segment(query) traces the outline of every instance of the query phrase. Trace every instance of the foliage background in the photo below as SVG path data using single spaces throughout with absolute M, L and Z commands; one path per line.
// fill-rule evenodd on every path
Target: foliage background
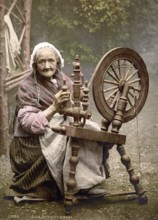
M 44 0 L 46 1 L 38 0 L 33 0 L 31 32 L 31 47 L 32 47 L 39 42 L 44 41 L 48 41 L 52 43 L 63 52 L 64 59 L 68 62 L 72 62 L 74 58 L 75 54 L 79 54 L 81 60 L 84 63 L 92 65 L 96 64 L 103 54 L 115 47 L 130 47 L 141 53 L 154 47 L 158 42 L 157 38 L 158 2 L 157 0 L 111 0 L 77 0 L 79 1 L 71 0 Z

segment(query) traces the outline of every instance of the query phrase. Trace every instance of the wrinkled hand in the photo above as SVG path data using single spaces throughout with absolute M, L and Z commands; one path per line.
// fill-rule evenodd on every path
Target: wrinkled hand
M 55 94 L 55 96 L 53 104 L 56 110 L 58 111 L 63 105 L 65 103 L 68 101 L 69 101 L 70 97 L 70 92 L 69 91 L 63 92 L 62 90 L 60 91 L 59 92 Z

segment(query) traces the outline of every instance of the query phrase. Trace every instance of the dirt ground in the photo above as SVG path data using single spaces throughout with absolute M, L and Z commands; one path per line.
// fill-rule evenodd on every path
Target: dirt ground
M 31 203 L 33 204 L 26 203 L 22 206 L 16 206 L 13 201 L 7 200 L 4 199 L 4 191 L 9 186 L 12 176 L 9 160 L 8 156 L 1 156 L 0 161 L 0 220 L 13 219 L 29 219 L 33 220 L 35 219 L 54 220 L 63 219 L 67 220 L 71 219 L 78 220 L 87 220 L 85 219 L 99 220 L 158 220 L 158 153 L 157 149 L 158 137 L 158 113 L 157 109 L 158 97 L 158 78 L 157 73 L 158 65 L 155 61 L 155 53 L 150 53 L 143 55 L 145 63 L 146 62 L 149 74 L 150 81 L 149 94 L 146 102 L 139 116 L 121 127 L 120 133 L 127 135 L 127 139 L 125 147 L 127 154 L 130 156 L 132 164 L 136 173 L 140 177 L 140 181 L 145 191 L 148 198 L 148 204 L 140 205 L 136 196 L 121 196 L 87 200 L 80 202 L 73 209 L 72 216 L 66 216 L 64 213 L 64 207 L 62 202 L 45 202 Z M 129 182 L 128 175 L 124 167 L 120 161 L 120 158 L 115 147 L 114 146 L 110 152 L 109 165 L 110 163 L 111 177 L 101 186 L 111 192 L 120 192 L 133 191 L 133 188 Z M 94 109 L 93 112 L 93 116 L 96 121 L 100 122 L 100 117 Z

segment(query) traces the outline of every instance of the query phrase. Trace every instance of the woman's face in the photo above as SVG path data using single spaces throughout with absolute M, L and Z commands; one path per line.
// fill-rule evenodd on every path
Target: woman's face
M 56 71 L 57 65 L 57 60 L 56 56 L 54 52 L 51 48 L 42 48 L 37 51 L 35 61 L 37 65 L 37 69 L 38 73 L 47 78 L 52 78 Z

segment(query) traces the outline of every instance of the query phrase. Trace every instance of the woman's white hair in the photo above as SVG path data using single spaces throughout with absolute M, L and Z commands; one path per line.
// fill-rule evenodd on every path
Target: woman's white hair
M 49 47 L 47 48 L 52 48 L 55 52 L 59 58 L 60 62 L 60 68 L 63 68 L 64 66 L 64 60 L 61 55 L 59 50 L 54 46 L 51 44 L 47 42 L 44 42 L 40 43 L 35 46 L 31 55 L 30 62 L 30 68 L 33 68 L 34 61 L 35 61 L 34 59 L 37 51 L 42 48 L 46 48 Z

